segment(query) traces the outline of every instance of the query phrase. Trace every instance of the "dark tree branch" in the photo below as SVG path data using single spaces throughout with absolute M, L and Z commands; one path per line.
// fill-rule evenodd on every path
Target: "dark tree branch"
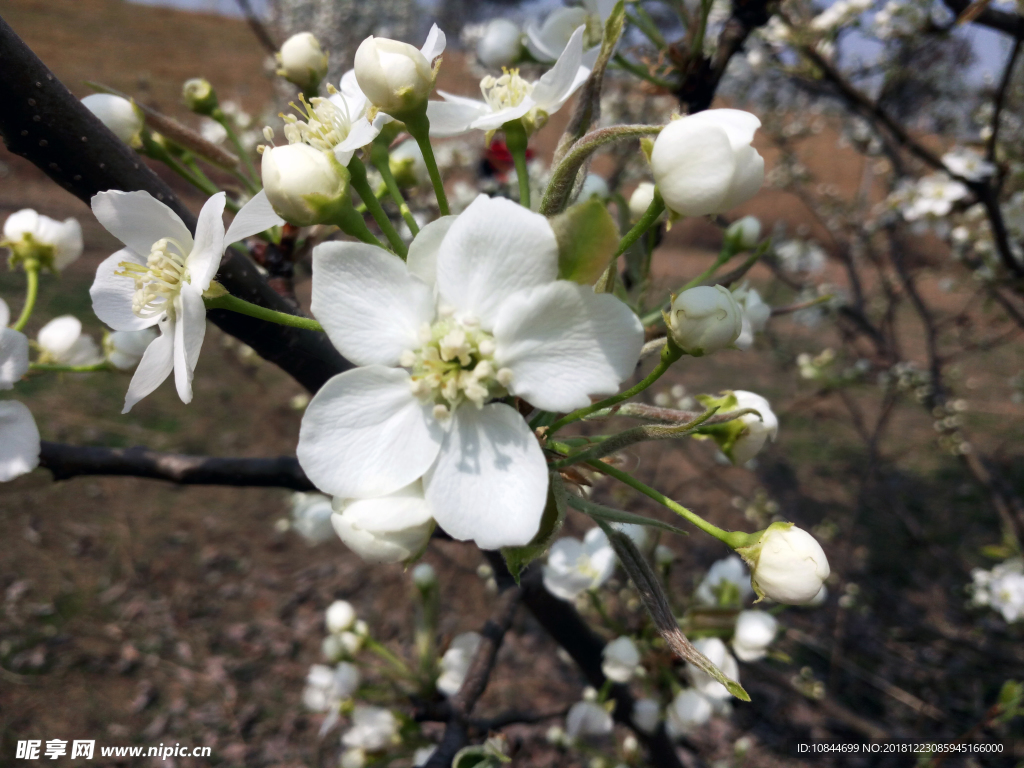
M 991 134 L 988 141 L 986 155 L 989 162 L 995 162 L 998 137 L 1005 100 L 1012 78 L 1020 51 L 1023 38 L 1018 37 L 1015 41 L 1010 54 L 1007 60 L 1001 80 L 993 102 L 993 115 L 991 123 Z
M 242 11 L 248 23 L 254 34 L 264 48 L 268 53 L 273 54 L 277 53 L 278 47 L 270 33 L 254 11 L 249 0 L 236 0 L 237 4 Z
M 83 447 L 43 441 L 41 445 L 40 466 L 51 471 L 56 481 L 84 475 L 129 476 L 156 479 L 184 485 L 217 485 L 247 487 L 278 487 L 301 491 L 316 490 L 294 457 L 252 458 L 233 457 L 229 458 L 205 457 L 163 453 L 140 447 L 117 449 L 98 447 Z
M 115 137 L 46 67 L 0 17 L 0 133 L 10 151 L 28 159 L 62 187 L 87 204 L 96 193 L 104 190 L 146 191 L 169 206 L 194 231 L 196 219 L 171 190 L 142 160 L 140 156 Z M 350 366 L 333 347 L 324 334 L 272 324 L 223 310 L 209 311 L 208 318 L 226 332 L 252 347 L 260 356 L 280 366 L 310 391 L 316 391 L 326 380 Z M 216 278 L 236 297 L 283 312 L 292 313 L 295 309 L 269 287 L 250 259 L 229 248 Z
M 1024 19 L 1019 14 L 987 7 L 976 17 L 971 22 L 988 27 L 1020 39 L 1024 39 Z M 971 0 L 944 0 L 945 5 L 955 14 L 959 17 L 971 4 Z

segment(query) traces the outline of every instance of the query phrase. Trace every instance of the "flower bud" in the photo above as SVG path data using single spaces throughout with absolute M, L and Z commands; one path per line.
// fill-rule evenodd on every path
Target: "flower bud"
M 585 178 L 577 199 L 579 202 L 583 202 L 595 196 L 603 200 L 609 196 L 610 192 L 607 182 L 602 176 L 594 173 L 589 173 Z
M 758 595 L 786 604 L 807 604 L 815 599 L 830 571 L 826 556 L 820 545 L 810 534 L 788 522 L 776 522 L 764 530 L 756 543 L 736 550 L 751 567 L 753 586 Z
M 407 139 L 394 148 L 389 155 L 389 168 L 400 188 L 413 188 L 427 184 L 429 180 L 429 172 L 421 150 L 415 140 Z
M 421 590 L 425 590 L 431 588 L 437 584 L 437 576 L 433 567 L 427 563 L 421 563 L 413 568 L 412 575 L 412 579 L 416 587 Z
M 712 109 L 674 120 L 663 129 L 655 141 L 650 159 L 654 178 L 668 208 L 680 216 L 698 216 L 724 212 L 751 199 L 759 190 L 764 180 L 764 160 L 751 145 L 755 131 L 761 123 L 754 115 L 743 111 L 728 109 Z
M 713 704 L 706 696 L 693 688 L 688 688 L 679 692 L 667 709 L 666 730 L 669 736 L 674 739 L 679 739 L 710 720 L 713 713 Z
M 641 731 L 648 734 L 652 734 L 657 728 L 660 721 L 660 706 L 657 700 L 648 698 L 636 700 L 633 707 L 632 716 L 633 724 Z
M 370 36 L 359 45 L 354 58 L 354 69 L 358 85 L 369 101 L 385 113 L 401 119 L 404 114 L 414 111 L 424 105 L 434 85 L 434 76 L 431 64 L 420 50 L 409 44 L 389 39 Z
M 82 333 L 82 322 L 72 315 L 65 315 L 53 319 L 42 327 L 37 336 L 39 355 L 37 362 L 71 366 L 91 366 L 103 362 L 103 357 L 97 345 L 90 335 Z
M 104 353 L 109 363 L 119 370 L 132 370 L 138 365 L 150 343 L 157 338 L 157 332 L 155 328 L 147 328 L 136 331 L 115 331 L 106 336 L 103 343 Z
M 667 319 L 667 324 L 674 341 L 683 351 L 694 356 L 702 356 L 728 347 L 736 341 L 742 331 L 742 311 L 729 291 L 721 285 L 692 287 L 678 295 L 673 301 Z
M 724 446 L 723 450 L 735 465 L 742 466 L 757 455 L 769 438 L 774 440 L 778 432 L 778 419 L 765 398 L 752 392 L 737 390 L 732 393 L 736 401 L 735 410 L 748 409 L 755 409 L 759 415 L 745 414 L 734 422 L 743 427 L 730 446 Z
M 356 500 L 335 499 L 332 521 L 336 532 L 346 545 L 368 562 L 389 563 L 408 561 L 418 556 L 425 548 L 433 531 L 434 523 L 429 506 L 423 497 L 422 484 L 418 481 L 390 495 L 374 499 Z
M 603 736 L 612 732 L 614 727 L 612 717 L 604 707 L 596 702 L 581 701 L 572 705 L 566 717 L 566 735 L 571 741 L 582 737 L 595 736 Z
M 640 662 L 640 654 L 631 638 L 623 636 L 615 639 L 604 647 L 602 655 L 602 670 L 606 677 L 614 682 L 621 683 L 626 683 L 634 676 L 636 669 Z
M 757 245 L 760 239 L 762 229 L 760 221 L 755 216 L 744 216 L 731 224 L 726 231 L 725 240 L 736 252 L 753 249 Z
M 771 307 L 764 302 L 757 290 L 751 287 L 745 282 L 731 292 L 742 310 L 742 330 L 736 341 L 736 347 L 743 350 L 749 349 L 753 345 L 755 334 L 763 331 L 771 314 Z
M 283 146 L 265 148 L 262 158 L 262 178 L 266 195 L 276 213 L 293 225 L 304 226 L 320 223 L 330 223 L 337 208 L 351 204 L 348 186 L 349 174 L 346 168 L 338 163 L 332 154 L 318 150 L 306 144 L 290 144 Z
M 38 267 L 58 273 L 81 256 L 83 250 L 82 229 L 76 218 L 69 218 L 61 222 L 41 214 L 32 209 L 23 209 L 10 215 L 5 222 L 0 246 L 11 249 L 10 267 L 22 263 L 35 263 Z
M 144 126 L 144 116 L 140 108 L 130 100 L 112 94 L 98 93 L 84 97 L 81 102 L 113 133 L 123 142 L 133 147 L 141 146 L 141 132 Z
M 676 558 L 675 552 L 669 547 L 665 545 L 660 544 L 655 547 L 654 554 L 654 558 L 656 565 L 663 567 L 667 566 L 673 563 Z
M 211 83 L 204 78 L 193 78 L 186 81 L 183 86 L 182 94 L 184 102 L 188 109 L 200 115 L 210 116 L 217 110 L 219 105 L 216 93 Z
M 504 67 L 509 67 L 516 63 L 522 56 L 522 31 L 514 22 L 503 18 L 495 18 L 488 25 L 483 36 L 477 44 L 477 56 L 484 65 L 490 68 L 497 69 Z
M 338 633 L 346 631 L 352 627 L 356 620 L 356 612 L 353 606 L 348 601 L 338 600 L 329 605 L 325 615 L 325 620 L 328 631 L 332 633 Z
M 314 92 L 328 72 L 328 55 L 324 53 L 317 38 L 309 32 L 304 32 L 293 35 L 285 41 L 276 57 L 280 67 L 276 73 L 306 92 Z
M 778 626 L 776 619 L 767 612 L 755 610 L 746 610 L 740 612 L 737 617 L 732 644 L 735 655 L 742 661 L 751 662 L 764 658 L 767 654 L 767 649 L 776 636 Z
M 628 202 L 631 220 L 635 222 L 640 220 L 649 208 L 654 199 L 655 189 L 655 185 L 650 182 L 640 182 L 632 194 Z

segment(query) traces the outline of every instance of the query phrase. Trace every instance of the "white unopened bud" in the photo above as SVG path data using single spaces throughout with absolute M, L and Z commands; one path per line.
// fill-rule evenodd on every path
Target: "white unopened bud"
M 332 154 L 318 150 L 307 144 L 299 143 L 267 148 L 262 155 L 262 178 L 266 195 L 276 213 L 293 225 L 304 226 L 320 223 L 329 223 L 337 207 L 350 204 L 348 185 L 349 177 L 347 169 L 338 163 Z
M 590 173 L 585 178 L 577 199 L 581 202 L 584 202 L 595 196 L 601 199 L 605 199 L 609 196 L 610 192 L 607 182 L 602 176 L 594 173 Z
M 778 432 L 778 419 L 765 398 L 752 392 L 735 389 L 734 394 L 736 401 L 735 409 L 755 409 L 758 414 L 745 414 L 737 420 L 745 428 L 726 451 L 733 463 L 738 466 L 744 465 L 758 453 L 769 439 L 774 440 Z
M 370 36 L 359 45 L 354 58 L 354 69 L 357 83 L 369 102 L 387 114 L 400 117 L 421 107 L 433 88 L 434 80 L 431 63 L 420 50 L 404 42 Z
M 634 725 L 643 732 L 649 734 L 653 733 L 657 728 L 661 718 L 660 711 L 660 706 L 657 700 L 648 698 L 635 701 L 632 713 L 632 720 Z
M 130 100 L 111 94 L 98 93 L 87 96 L 82 99 L 82 104 L 88 108 L 112 133 L 125 143 L 135 147 L 141 146 L 140 135 L 144 125 L 144 116 L 140 108 Z
M 726 239 L 736 251 L 753 249 L 759 242 L 762 229 L 760 221 L 755 216 L 744 216 L 730 225 L 726 231 Z
M 393 563 L 407 561 L 418 556 L 426 546 L 433 531 L 434 524 L 429 505 L 424 498 L 421 481 L 416 482 L 388 496 L 372 499 L 349 500 L 335 499 L 332 521 L 336 532 L 345 544 L 367 562 L 382 563 Z
M 187 107 L 195 113 L 208 116 L 212 115 L 219 106 L 219 101 L 216 93 L 211 83 L 206 78 L 193 78 L 184 82 L 182 90 L 182 97 Z
M 650 182 L 640 182 L 632 194 L 628 202 L 631 220 L 636 221 L 643 217 L 653 201 L 655 192 L 655 185 Z
M 614 682 L 625 683 L 632 679 L 640 662 L 640 654 L 633 640 L 626 636 L 622 636 L 607 644 L 603 650 L 602 670 L 606 677 Z
M 740 612 L 737 617 L 732 644 L 735 655 L 742 661 L 751 662 L 764 658 L 767 654 L 767 650 L 776 635 L 778 626 L 776 620 L 771 614 L 757 610 L 746 610 Z
M 412 579 L 414 583 L 419 589 L 424 590 L 432 587 L 437 584 L 437 576 L 433 567 L 427 563 L 421 563 L 413 568 L 412 575 Z
M 328 55 L 324 53 L 317 38 L 309 32 L 294 34 L 284 42 L 277 57 L 280 68 L 276 73 L 304 91 L 314 91 L 328 72 Z
M 673 302 L 668 315 L 668 327 L 676 344 L 684 351 L 695 356 L 705 355 L 728 347 L 736 341 L 742 331 L 742 311 L 730 292 L 720 285 L 692 287 L 678 295 Z
M 726 109 L 712 109 L 671 121 L 656 138 L 650 159 L 654 178 L 667 207 L 681 216 L 698 216 L 724 212 L 747 201 L 759 191 L 764 179 L 764 160 L 751 145 L 755 131 L 762 124 L 754 115 L 740 110 Z
M 477 44 L 477 56 L 485 66 L 496 69 L 504 67 L 509 67 L 516 63 L 522 56 L 522 32 L 517 24 L 507 19 L 501 18 L 495 18 L 488 25 L 483 36 Z
M 105 337 L 103 345 L 106 358 L 112 365 L 120 370 L 132 370 L 137 366 L 149 345 L 158 335 L 155 328 L 148 328 L 136 331 L 116 331 L 109 334 Z
M 673 550 L 667 546 L 659 544 L 656 547 L 654 551 L 654 557 L 655 563 L 659 566 L 666 566 L 674 562 L 676 556 Z
M 752 583 L 758 595 L 786 604 L 807 604 L 817 596 L 830 572 L 826 556 L 820 545 L 810 534 L 788 522 L 776 522 L 767 528 L 756 543 L 736 550 L 750 566 Z
M 711 700 L 699 691 L 693 688 L 688 688 L 679 692 L 667 710 L 666 729 L 669 736 L 674 739 L 679 739 L 705 723 L 710 719 L 713 713 L 714 706 Z
M 329 605 L 325 615 L 325 621 L 328 631 L 332 633 L 339 633 L 350 629 L 356 621 L 357 615 L 354 607 L 348 601 L 338 600 Z
M 595 702 L 587 701 L 581 701 L 572 705 L 566 717 L 566 734 L 569 740 L 591 736 L 601 736 L 611 733 L 614 727 L 612 718 L 608 711 L 601 705 Z

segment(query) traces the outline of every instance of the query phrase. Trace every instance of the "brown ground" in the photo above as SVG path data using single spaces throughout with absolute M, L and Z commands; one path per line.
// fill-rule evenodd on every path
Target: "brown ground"
M 293 535 L 275 532 L 274 522 L 288 513 L 286 492 L 176 487 L 142 480 L 80 479 L 57 484 L 42 470 L 0 488 L 0 583 L 7 595 L 0 622 L 0 764 L 11 763 L 17 739 L 94 738 L 102 745 L 209 744 L 217 765 L 333 765 L 337 741 L 317 742 L 318 717 L 305 714 L 298 701 L 305 672 L 319 657 L 323 610 L 334 598 L 353 600 L 377 638 L 397 649 L 410 650 L 409 580 L 398 566 L 367 568 L 336 542 L 310 548 Z M 636 452 L 641 477 L 724 526 L 751 529 L 741 510 L 760 488 L 781 504 L 784 515 L 822 536 L 833 568 L 832 596 L 823 610 L 788 610 L 779 618 L 792 630 L 779 644 L 779 659 L 742 667 L 742 679 L 754 699 L 692 740 L 707 765 L 793 766 L 796 741 L 953 740 L 981 720 L 1004 679 L 1018 675 L 1024 661 L 1020 630 L 963 607 L 968 568 L 985 562 L 978 549 L 999 539 L 995 516 L 953 460 L 932 449 L 929 417 L 911 403 L 901 406 L 884 447 L 885 498 L 859 496 L 865 454 L 837 398 L 819 397 L 793 371 L 793 356 L 837 343 L 829 331 L 800 329 L 781 319 L 753 353 L 732 352 L 680 365 L 670 380 L 696 392 L 745 387 L 768 395 L 783 419 L 779 444 L 763 456 L 757 473 L 717 467 L 706 444 Z M 44 439 L 222 455 L 274 455 L 293 452 L 301 415 L 286 404 L 300 388 L 278 370 L 251 358 L 211 326 L 195 382 L 196 400 L 186 409 L 167 385 L 124 416 L 118 415 L 127 378 L 35 376 L 16 391 L 35 413 Z M 242 23 L 102 0 L 1 0 L 0 13 L 77 94 L 84 79 L 99 79 L 184 118 L 176 97 L 183 79 L 202 73 L 255 113 L 271 93 L 259 49 Z M 86 293 L 96 265 L 116 246 L 85 208 L 20 159 L 0 151 L 0 217 L 28 205 L 54 216 L 76 215 L 84 224 L 87 253 L 58 280 L 46 278 L 30 334 L 52 315 L 74 312 L 99 336 Z M 486 715 L 514 708 L 554 711 L 578 697 L 582 681 L 528 616 L 519 615 L 479 713 Z M 1021 349 L 1007 347 L 997 355 L 977 353 L 957 362 L 971 430 L 1008 467 L 1021 467 L 1020 406 L 1010 404 L 1007 378 L 1024 368 Z M 444 636 L 480 627 L 491 600 L 474 572 L 481 558 L 471 547 L 436 541 L 425 556 L 441 573 Z M 657 258 L 664 290 L 703 269 L 708 252 L 684 248 L 689 230 L 678 228 Z M 673 577 L 682 589 L 725 552 L 697 535 L 672 543 L 683 558 Z M 520 747 L 516 766 L 583 765 L 544 746 L 545 725 L 511 730 Z M 801 219 L 807 215 L 778 194 L 754 204 L 757 213 Z M 1020 732 L 985 730 L 977 738 L 1024 756 Z M 818 702 L 793 691 L 801 669 L 826 685 L 826 698 Z M 939 293 L 936 276 L 926 281 L 927 295 L 951 309 L 966 300 L 965 288 Z M 600 493 L 636 512 L 663 514 L 653 504 L 605 488 Z M 2 272 L 0 293 L 16 308 L 22 288 L 19 275 Z M 757 270 L 752 278 L 777 305 L 792 297 Z M 747 758 L 734 758 L 732 744 L 743 735 L 753 740 Z M 973 763 L 949 759 L 945 765 L 1009 765 L 980 756 Z M 867 386 L 857 398 L 870 408 L 877 398 Z M 835 763 L 910 765 L 900 759 Z M 831 149 L 821 144 L 819 162 L 832 163 Z M 843 609 L 836 599 L 860 589 Z M 939 712 L 922 715 L 921 700 Z

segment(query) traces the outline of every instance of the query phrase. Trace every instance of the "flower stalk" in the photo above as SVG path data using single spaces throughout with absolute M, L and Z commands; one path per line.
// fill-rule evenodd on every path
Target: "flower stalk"
M 22 331 L 25 327 L 34 309 L 38 292 L 38 277 L 40 265 L 38 261 L 34 259 L 28 259 L 24 261 L 24 267 L 27 281 L 25 302 L 21 313 L 19 317 L 11 328 L 16 331 Z
M 365 204 L 368 210 L 392 246 L 393 250 L 404 260 L 407 256 L 408 250 L 405 244 L 390 220 L 370 186 L 367 177 L 365 166 L 357 157 L 353 157 L 348 166 L 351 184 Z
M 230 295 L 224 295 L 214 298 L 203 298 L 207 309 L 222 309 L 231 311 L 269 322 L 302 329 L 323 332 L 323 327 L 315 320 L 269 309 Z
M 531 208 L 529 177 L 526 160 L 526 152 L 528 140 L 526 131 L 521 120 L 517 120 L 506 122 L 502 127 L 506 140 L 506 145 L 513 159 L 518 180 L 520 203 L 527 208 Z
M 399 211 L 414 237 L 419 233 L 419 227 L 411 211 L 391 170 L 388 149 L 384 143 L 375 142 L 371 145 L 370 154 L 371 161 L 380 174 L 387 190 L 392 199 L 398 207 Z
M 435 194 L 441 216 L 450 215 L 449 205 L 440 174 L 429 139 L 429 120 L 426 113 L 425 103 L 422 112 L 403 116 L 407 130 L 417 143 L 423 155 Z

